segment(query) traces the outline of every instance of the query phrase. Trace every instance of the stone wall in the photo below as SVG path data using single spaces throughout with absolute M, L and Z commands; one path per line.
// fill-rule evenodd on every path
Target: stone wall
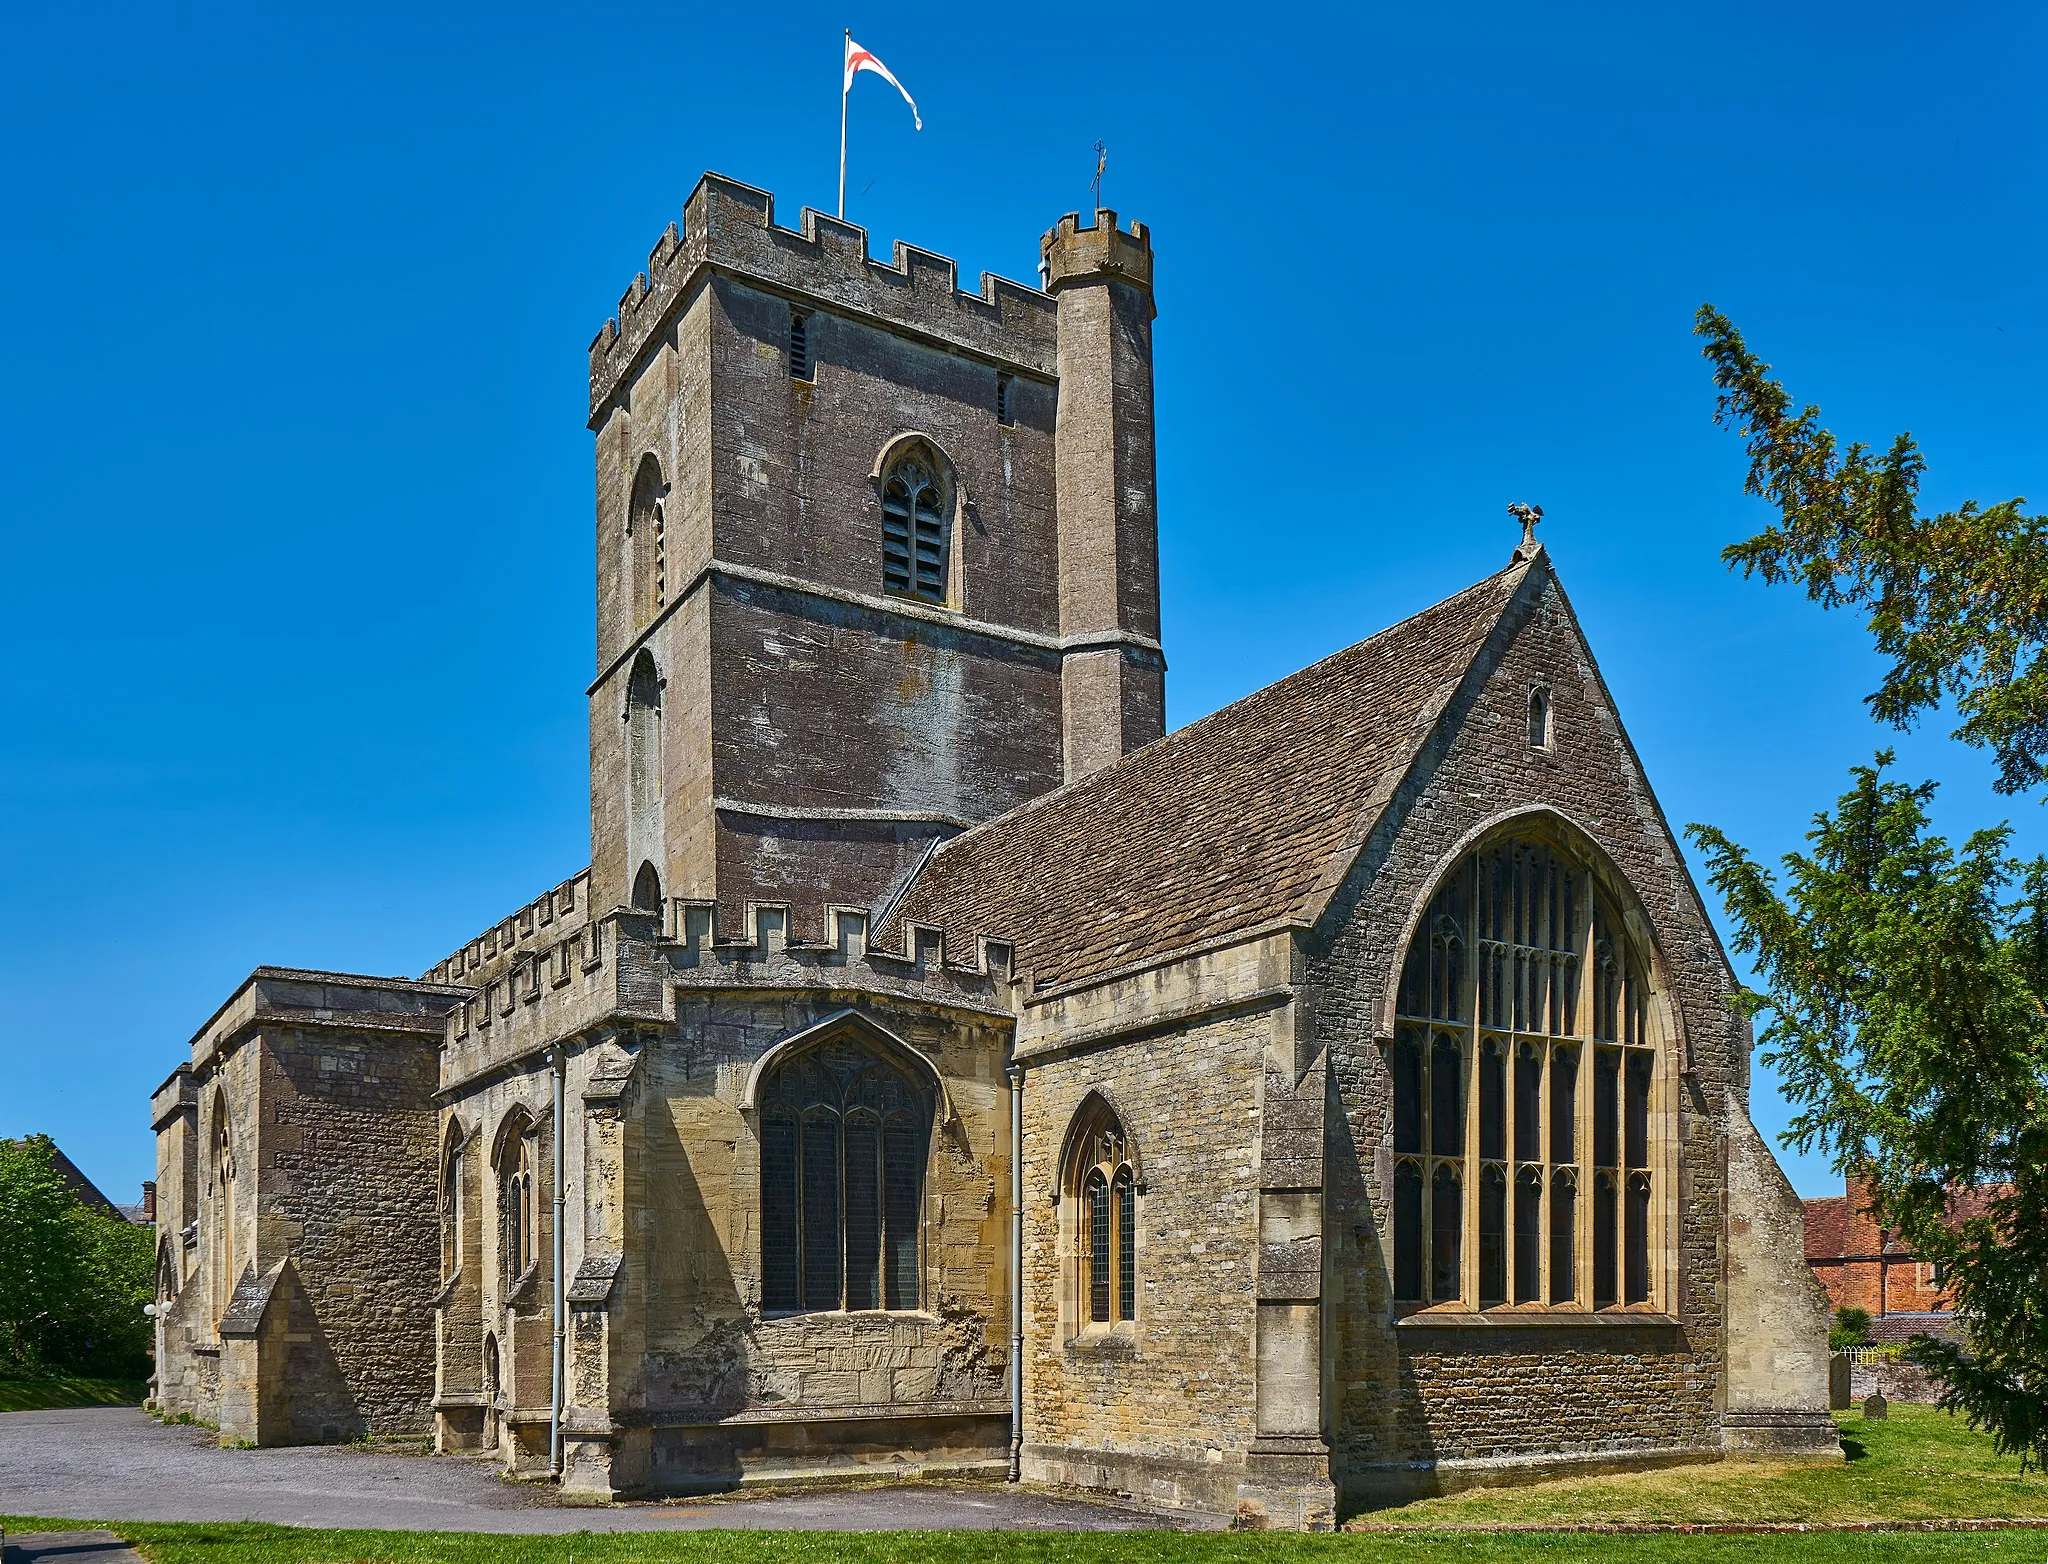
M 868 995 L 692 992 L 679 992 L 674 1032 L 647 1037 L 637 1068 L 646 1209 L 636 1257 L 645 1265 L 645 1418 L 653 1432 L 650 1483 L 669 1491 L 727 1487 L 734 1481 L 883 1467 L 900 1471 L 998 1470 L 1006 1436 L 1008 1099 L 1002 1074 L 1009 1032 L 1004 1019 Z M 924 1199 L 923 1307 L 910 1313 L 764 1315 L 761 1302 L 758 1127 L 743 1105 L 748 1073 L 769 1047 L 845 1011 L 850 999 L 865 1017 L 933 1063 L 953 1117 L 937 1112 Z
M 1260 1091 L 1274 1018 L 1259 1011 L 1188 1024 L 1030 1064 L 1025 1086 L 1025 1477 L 1132 1494 L 1147 1501 L 1233 1516 L 1256 1434 Z M 1057 1190 L 1060 1154 L 1076 1111 L 1093 1091 L 1118 1111 L 1137 1156 L 1142 1185 L 1137 1208 L 1137 1318 L 1133 1327 L 1083 1327 L 1080 1300 L 1077 1201 Z
M 440 1256 L 436 1116 L 432 1106 L 438 1034 L 307 1027 L 267 1028 L 262 1036 L 264 1122 L 258 1136 L 262 1167 L 258 1199 L 261 1255 L 272 1262 L 292 1258 L 314 1339 L 297 1355 L 291 1375 L 293 1438 L 332 1440 L 368 1433 L 424 1433 L 430 1426 L 433 1371 L 430 1301 L 438 1289 Z M 331 1366 L 332 1373 L 314 1373 L 309 1352 Z
M 463 991 L 449 986 L 260 967 L 194 1038 L 191 1062 L 159 1100 L 159 1185 L 172 1184 L 171 1217 L 197 1223 L 187 1274 L 173 1297 L 170 1275 L 160 1271 L 159 1403 L 223 1428 L 223 1439 L 333 1440 L 369 1433 L 422 1433 L 430 1425 L 434 1362 L 430 1309 L 440 1278 L 433 1092 L 444 1014 Z M 223 1372 L 222 1321 L 233 1311 L 241 1321 L 231 1372 Z M 190 1097 L 189 1117 L 168 1096 Z M 222 1134 L 231 1176 L 223 1177 Z
M 1725 1346 L 1721 1285 L 1726 1101 L 1747 1091 L 1747 1031 L 1725 1002 L 1735 984 L 1669 831 L 1560 588 L 1540 561 L 1469 676 L 1451 696 L 1437 736 L 1405 778 L 1389 779 L 1390 808 L 1331 909 L 1305 997 L 1317 1042 L 1328 1047 L 1340 1124 L 1331 1155 L 1329 1207 L 1333 1334 L 1331 1430 L 1339 1483 L 1347 1504 L 1452 1481 L 1461 1464 L 1512 1461 L 1525 1455 L 1719 1448 Z M 1494 823 L 1524 811 L 1594 866 L 1654 952 L 1653 982 L 1671 1019 L 1663 1056 L 1666 1231 L 1655 1316 L 1603 1327 L 1540 1314 L 1488 1324 L 1390 1320 L 1386 1204 L 1392 1168 L 1388 1078 L 1382 1048 L 1392 1014 L 1392 983 L 1417 910 L 1459 850 Z M 1551 689 L 1552 746 L 1527 743 L 1528 691 L 1541 684 Z

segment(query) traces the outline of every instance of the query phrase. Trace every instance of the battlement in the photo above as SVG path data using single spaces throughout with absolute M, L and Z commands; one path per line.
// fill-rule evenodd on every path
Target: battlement
M 1041 240 L 1041 261 L 1049 292 L 1056 293 L 1066 284 L 1110 278 L 1150 292 L 1153 279 L 1153 257 L 1147 225 L 1133 219 L 1127 233 L 1118 228 L 1118 215 L 1114 210 L 1097 208 L 1090 223 L 1083 225 L 1078 213 L 1066 213 Z
M 554 943 L 590 922 L 591 872 L 587 867 L 499 922 L 422 974 L 420 982 L 475 987 L 502 975 L 516 958 L 544 944 Z
M 848 905 L 823 908 L 824 941 L 795 940 L 793 908 L 784 903 L 749 903 L 742 932 L 722 934 L 716 903 L 678 898 L 658 913 L 617 907 L 598 917 L 555 924 L 551 944 L 535 938 L 503 951 L 489 976 L 473 971 L 470 992 L 446 1010 L 441 1071 L 445 1091 L 591 1027 L 622 1020 L 659 1024 L 674 1020 L 674 991 L 742 984 L 797 988 L 876 987 L 1005 1014 L 1011 951 L 1006 942 L 978 938 L 967 960 L 950 959 L 942 930 L 916 924 L 900 925 L 901 950 L 869 945 L 869 911 Z
M 888 264 L 870 258 L 866 229 L 805 207 L 797 231 L 775 225 L 773 195 L 707 171 L 684 205 L 681 227 L 671 224 L 649 255 L 647 270 L 636 276 L 590 347 L 590 409 L 593 428 L 704 268 L 712 268 L 815 301 L 819 306 L 937 341 L 979 357 L 1051 379 L 1056 373 L 1056 305 L 1045 292 L 984 271 L 978 294 L 960 291 L 955 261 L 896 240 Z

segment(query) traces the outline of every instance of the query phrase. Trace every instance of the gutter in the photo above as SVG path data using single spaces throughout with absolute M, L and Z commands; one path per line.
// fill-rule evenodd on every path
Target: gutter
M 1010 1083 L 1011 1201 L 1012 1206 L 1010 1401 L 1011 1433 L 1008 1481 L 1020 1481 L 1023 1434 L 1023 1218 L 1022 1117 L 1024 1068 L 1014 1062 L 1006 1071 Z
M 566 1056 L 559 1045 L 551 1054 L 554 1126 L 553 1151 L 554 1217 L 552 1239 L 553 1282 L 552 1297 L 553 1319 L 550 1404 L 550 1474 L 559 1481 L 564 1471 L 563 1422 L 565 1391 L 566 1298 L 564 1289 L 565 1225 L 565 1096 Z

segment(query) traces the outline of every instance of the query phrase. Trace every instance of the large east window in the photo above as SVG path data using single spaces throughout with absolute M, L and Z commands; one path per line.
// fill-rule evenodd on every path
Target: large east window
M 1664 1285 L 1664 1074 L 1644 959 L 1615 903 L 1585 866 L 1544 839 L 1511 835 L 1464 855 L 1433 896 L 1404 960 L 1388 1057 L 1394 1162 L 1389 1218 L 1391 1289 L 1398 1311 L 1423 1307 L 1600 1309 L 1661 1304 Z
M 761 1096 L 761 1213 L 763 1308 L 770 1313 L 918 1309 L 921 1302 L 922 1209 L 933 1111 L 928 1093 L 896 1064 L 858 1041 L 840 1040 L 806 1050 L 780 1065 L 763 1084 Z

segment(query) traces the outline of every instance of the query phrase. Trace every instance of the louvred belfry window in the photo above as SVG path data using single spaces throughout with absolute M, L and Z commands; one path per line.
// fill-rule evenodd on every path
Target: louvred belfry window
M 1387 1058 L 1394 1182 L 1386 1192 L 1391 1287 L 1397 1309 L 1656 1306 L 1668 1285 L 1661 1259 L 1669 1229 L 1663 1059 L 1654 1032 L 1648 965 L 1614 901 L 1584 864 L 1538 836 L 1506 836 L 1461 857 L 1434 894 L 1408 948 L 1397 995 L 1395 1032 Z
M 761 1240 L 763 1307 L 768 1313 L 917 1309 L 921 1306 L 923 1192 L 932 1120 L 930 1095 L 892 1061 L 856 1040 L 838 1040 L 807 1050 L 775 1069 L 761 1090 Z
M 935 465 L 917 450 L 896 459 L 885 475 L 882 492 L 884 589 L 888 593 L 934 603 L 944 602 L 947 595 L 948 529 L 945 512 L 945 486 Z

